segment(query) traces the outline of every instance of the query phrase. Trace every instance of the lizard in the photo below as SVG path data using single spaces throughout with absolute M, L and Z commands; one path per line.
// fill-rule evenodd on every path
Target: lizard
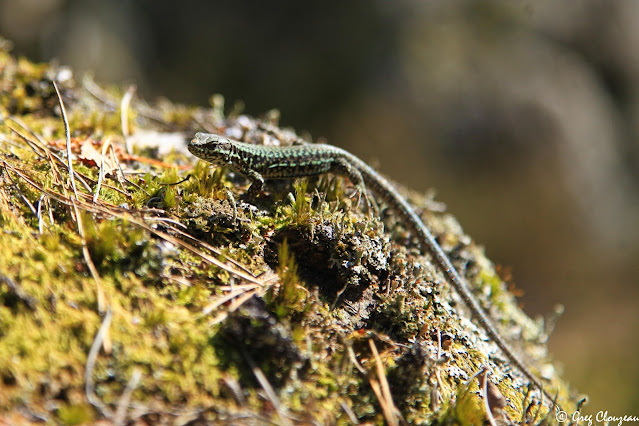
M 421 247 L 428 250 L 438 266 L 452 285 L 482 328 L 512 363 L 551 401 L 556 400 L 545 389 L 540 379 L 532 373 L 497 330 L 482 307 L 433 235 L 407 201 L 388 180 L 361 159 L 349 152 L 336 146 L 325 144 L 303 144 L 284 147 L 257 145 L 238 141 L 214 134 L 197 132 L 188 145 L 188 150 L 197 157 L 218 166 L 226 166 L 238 173 L 247 177 L 251 182 L 246 194 L 251 197 L 260 193 L 266 179 L 285 179 L 314 176 L 329 173 L 346 176 L 367 201 L 367 188 L 390 208 L 402 223 L 417 239 Z

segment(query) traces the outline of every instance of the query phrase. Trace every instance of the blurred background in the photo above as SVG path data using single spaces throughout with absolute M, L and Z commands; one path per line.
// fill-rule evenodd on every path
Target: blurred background
M 282 123 L 348 149 L 404 185 L 420 191 L 433 189 L 474 239 L 485 246 L 489 257 L 512 273 L 515 284 L 524 292 L 520 302 L 530 315 L 548 315 L 559 302 L 567 308 L 550 341 L 551 352 L 564 365 L 566 378 L 581 392 L 591 396 L 586 412 L 608 411 L 610 415 L 639 414 L 639 108 L 639 2 L 591 0 L 572 2 L 543 0 L 475 1 L 282 1 L 187 2 L 130 0 L 0 0 L 0 34 L 14 42 L 14 53 L 39 61 L 56 59 L 80 72 L 91 70 L 99 82 L 136 83 L 139 95 L 151 101 L 159 96 L 181 103 L 207 105 L 210 95 L 221 92 L 228 102 L 244 101 L 247 114 L 258 115 L 274 107 L 281 111 Z

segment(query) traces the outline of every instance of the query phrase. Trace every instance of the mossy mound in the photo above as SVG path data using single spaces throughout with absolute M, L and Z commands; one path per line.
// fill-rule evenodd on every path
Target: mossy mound
M 197 161 L 184 150 L 193 132 L 205 129 L 249 142 L 287 145 L 302 141 L 293 131 L 277 127 L 276 111 L 254 120 L 233 108 L 225 115 L 223 98 L 212 96 L 211 108 L 186 107 L 160 101 L 150 106 L 118 88 L 102 89 L 87 77 L 79 84 L 69 69 L 15 58 L 0 49 L 0 401 L 3 420 L 13 422 L 41 421 L 80 424 L 106 419 L 117 422 L 137 419 L 151 423 L 225 422 L 234 423 L 315 423 L 389 422 L 474 424 L 486 418 L 484 397 L 474 376 L 486 364 L 490 369 L 493 415 L 499 419 L 542 421 L 549 411 L 519 372 L 511 368 L 492 342 L 487 340 L 428 257 L 421 255 L 410 235 L 382 208 L 380 219 L 355 204 L 350 183 L 334 176 L 269 185 L 259 199 L 247 201 L 241 195 L 247 183 L 240 177 Z M 410 198 L 458 267 L 475 287 L 475 294 L 500 323 L 500 330 L 541 366 L 563 402 L 569 401 L 567 390 L 547 361 L 541 324 L 526 317 L 481 249 L 465 236 L 454 218 L 432 207 L 439 205 L 414 193 Z M 52 80 L 57 80 L 68 115 L 69 141 L 65 136 L 65 126 Z M 69 170 L 68 151 L 72 156 L 73 175 Z

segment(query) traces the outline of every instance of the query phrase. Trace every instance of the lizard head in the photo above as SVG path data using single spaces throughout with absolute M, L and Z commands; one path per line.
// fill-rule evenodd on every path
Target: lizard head
M 229 165 L 232 161 L 232 155 L 234 150 L 232 142 L 228 139 L 218 135 L 198 132 L 188 145 L 188 150 L 194 155 L 202 159 L 217 165 Z

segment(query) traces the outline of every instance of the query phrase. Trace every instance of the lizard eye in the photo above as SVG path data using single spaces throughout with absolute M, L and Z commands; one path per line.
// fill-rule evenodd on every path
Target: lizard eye
M 227 141 L 220 141 L 218 145 L 217 146 L 220 152 L 224 153 L 225 157 L 228 157 L 231 153 L 233 149 L 232 144 Z

